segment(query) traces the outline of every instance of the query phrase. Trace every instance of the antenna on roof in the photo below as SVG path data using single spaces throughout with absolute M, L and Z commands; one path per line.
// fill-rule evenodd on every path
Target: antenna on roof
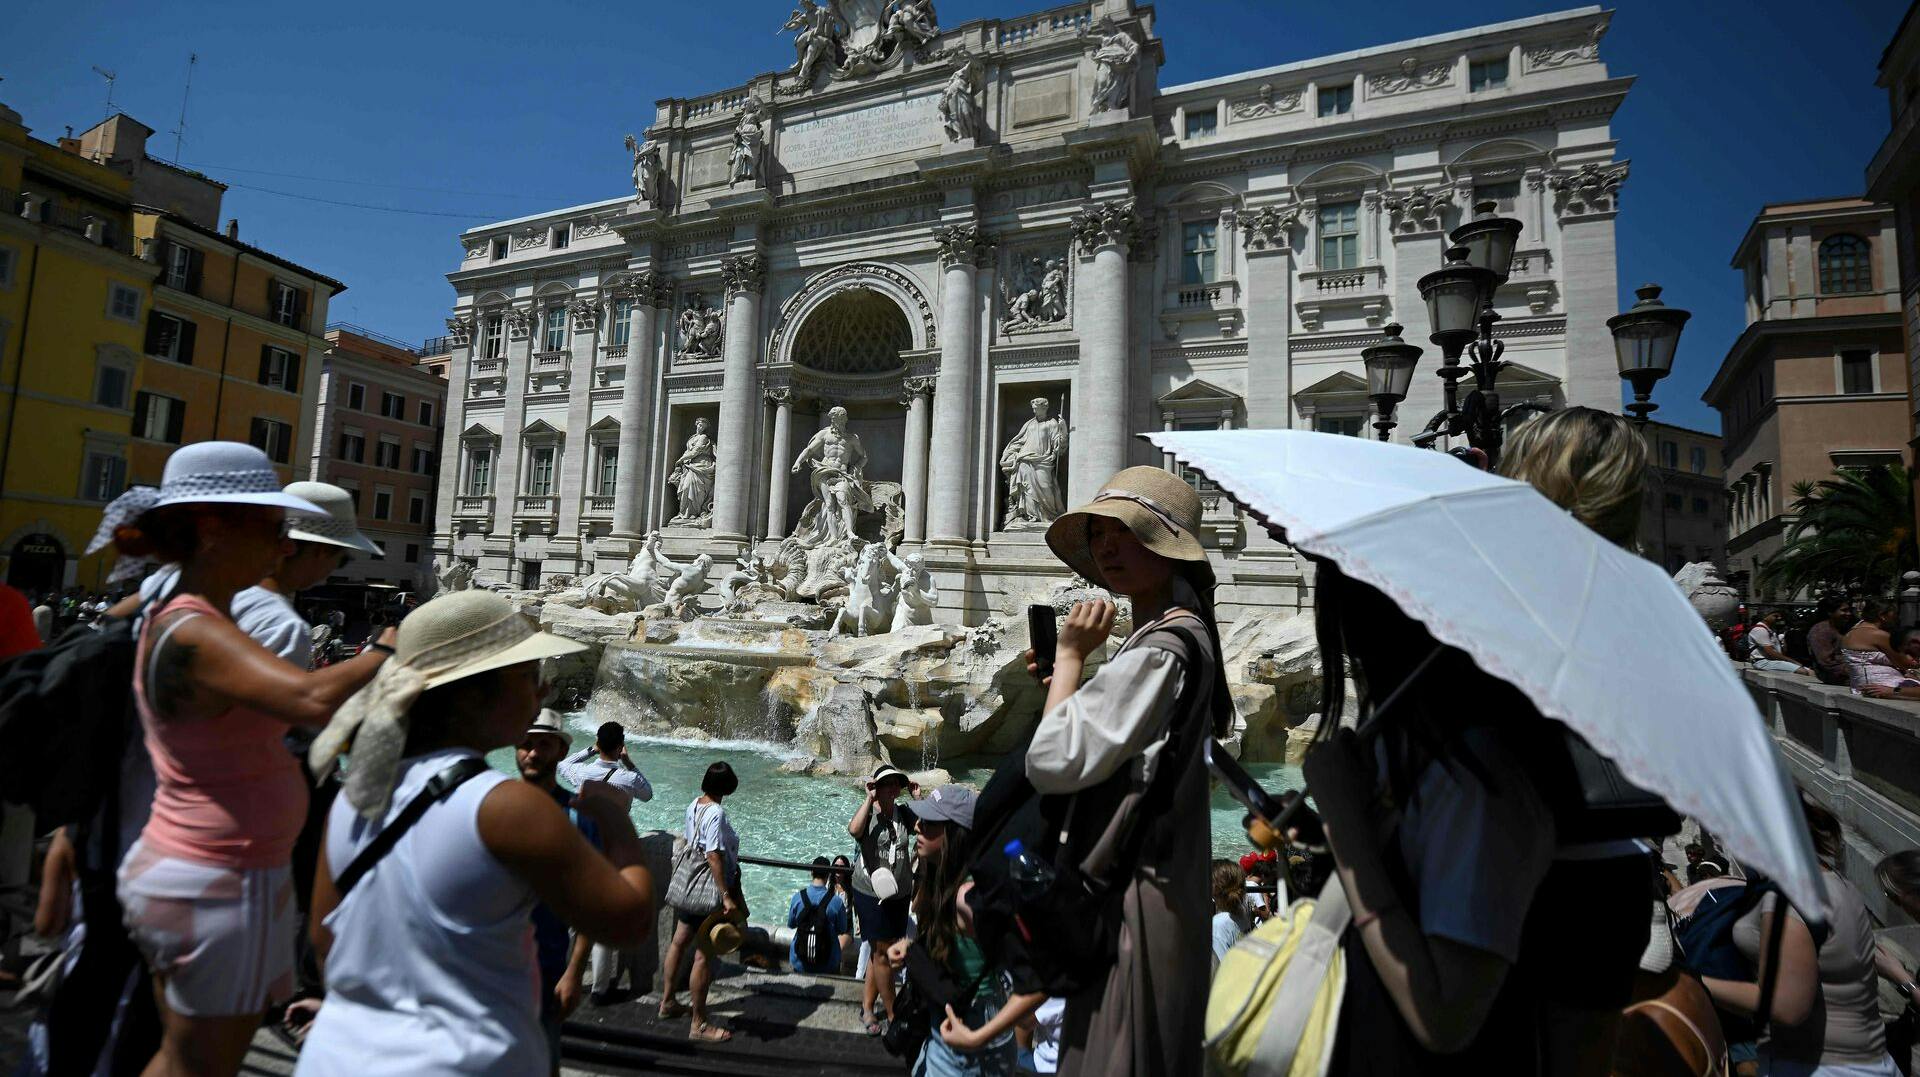
M 180 116 L 176 127 L 172 132 L 175 136 L 175 152 L 171 163 L 178 165 L 181 154 L 181 146 L 187 125 L 187 108 L 190 95 L 192 74 L 197 62 L 197 53 L 190 53 L 189 64 L 185 85 Z
M 110 118 L 113 114 L 113 94 L 114 84 L 117 78 L 117 74 L 94 64 L 91 69 L 106 80 L 107 87 L 106 96 L 106 106 L 105 118 Z

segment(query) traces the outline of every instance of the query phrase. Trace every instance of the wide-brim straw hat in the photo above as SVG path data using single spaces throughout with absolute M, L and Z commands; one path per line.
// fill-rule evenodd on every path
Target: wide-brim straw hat
M 158 493 L 149 508 L 154 509 L 180 504 L 235 504 L 277 507 L 308 516 L 326 516 L 326 511 L 310 501 L 285 491 L 268 455 L 254 446 L 233 442 L 215 441 L 183 446 L 167 459 Z
M 725 956 L 738 951 L 745 942 L 744 922 L 746 916 L 738 909 L 732 917 L 726 913 L 723 907 L 706 916 L 693 936 L 696 947 L 711 956 Z
M 1122 522 L 1147 549 L 1162 557 L 1194 566 L 1193 571 L 1206 586 L 1215 581 L 1206 552 L 1198 536 L 1202 507 L 1198 493 L 1186 481 L 1165 470 L 1150 465 L 1126 468 L 1109 479 L 1092 501 L 1063 514 L 1050 525 L 1046 533 L 1047 544 L 1056 555 L 1082 577 L 1103 587 L 1108 586 L 1092 553 L 1091 528 L 1094 517 L 1104 517 Z
M 340 487 L 322 482 L 297 482 L 287 486 L 284 492 L 317 505 L 325 515 L 297 517 L 287 537 L 294 540 L 336 546 L 375 556 L 381 555 L 380 548 L 357 529 L 357 506 L 354 494 Z
M 343 792 L 357 812 L 370 819 L 383 819 L 388 809 L 414 705 L 424 691 L 493 670 L 582 652 L 586 645 L 541 632 L 504 597 L 489 591 L 462 591 L 435 598 L 413 611 L 398 630 L 394 654 L 384 662 L 372 681 L 344 703 L 309 749 L 309 765 L 316 776 L 330 775 L 339 756 L 350 751 L 352 758 Z

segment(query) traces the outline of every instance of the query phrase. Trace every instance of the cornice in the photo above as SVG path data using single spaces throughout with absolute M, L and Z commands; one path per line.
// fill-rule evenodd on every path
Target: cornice
M 156 283 L 153 290 L 154 305 L 169 308 L 169 312 L 180 312 L 207 317 L 232 320 L 237 324 L 283 342 L 291 342 L 305 348 L 325 350 L 331 344 L 323 337 L 313 335 L 219 303 Z

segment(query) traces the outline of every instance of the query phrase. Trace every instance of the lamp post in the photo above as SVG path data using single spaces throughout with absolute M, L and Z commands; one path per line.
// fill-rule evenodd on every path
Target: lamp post
M 1443 267 L 1422 277 L 1417 286 L 1428 307 L 1432 342 L 1442 349 L 1443 409 L 1413 443 L 1428 448 L 1442 436 L 1466 435 L 1471 445 L 1485 452 L 1490 466 L 1497 464 L 1504 431 L 1496 378 L 1506 367 L 1503 343 L 1494 338 L 1493 329 L 1500 317 L 1493 305 L 1498 288 L 1508 279 L 1522 223 L 1496 214 L 1497 203 L 1484 201 L 1475 205 L 1476 217 L 1453 230 Z M 1463 404 L 1458 395 L 1458 380 L 1471 374 L 1475 386 Z
M 1362 351 L 1362 359 L 1366 369 L 1370 398 L 1374 405 L 1376 416 L 1373 424 L 1379 440 L 1386 441 L 1396 424 L 1395 409 L 1406 398 L 1414 370 L 1423 351 L 1419 346 L 1401 340 L 1403 328 L 1400 324 L 1388 324 L 1382 340 Z
M 1644 427 L 1658 405 L 1651 402 L 1650 397 L 1655 385 L 1670 373 L 1680 335 L 1691 315 L 1689 311 L 1668 307 L 1659 298 L 1663 288 L 1647 283 L 1636 290 L 1639 301 L 1627 311 L 1608 319 L 1607 325 L 1614 339 L 1619 375 L 1634 388 L 1635 400 L 1625 406 L 1638 426 Z

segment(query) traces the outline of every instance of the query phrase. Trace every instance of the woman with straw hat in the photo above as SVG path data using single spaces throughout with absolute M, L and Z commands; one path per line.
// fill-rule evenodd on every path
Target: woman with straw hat
M 1127 877 L 1119 947 L 1107 976 L 1068 1001 L 1059 1072 L 1097 1075 L 1197 1073 L 1201 1067 L 1202 1023 L 1209 974 L 1210 852 L 1207 778 L 1196 746 L 1230 715 L 1213 606 L 1214 576 L 1197 534 L 1202 505 L 1192 486 L 1162 469 L 1142 466 L 1125 469 L 1109 479 L 1093 501 L 1056 519 L 1047 532 L 1048 545 L 1067 565 L 1092 582 L 1131 600 L 1136 631 L 1089 681 L 1080 684 L 1087 657 L 1106 643 L 1115 619 L 1114 603 L 1100 600 L 1076 604 L 1060 630 L 1045 712 L 1026 755 L 1027 778 L 1042 795 L 1088 790 L 1124 771 L 1161 801 L 1141 819 L 1137 858 Z
M 301 1053 L 298 1074 L 362 1077 L 370 1073 L 523 1075 L 548 1072 L 552 1061 L 542 1026 L 530 913 L 542 903 L 583 935 L 625 949 L 645 939 L 653 919 L 652 889 L 624 797 L 597 780 L 584 783 L 572 806 L 597 824 L 605 856 L 594 849 L 547 791 L 480 764 L 483 753 L 517 743 L 542 707 L 541 660 L 579 652 L 583 645 L 538 632 L 506 599 L 490 591 L 465 591 L 439 597 L 416 609 L 400 627 L 393 656 L 372 683 L 346 703 L 311 748 L 309 763 L 321 774 L 351 750 L 346 781 L 330 812 L 316 875 L 312 933 L 330 991 Z
M 154 1064 L 164 1072 L 235 1074 L 264 1008 L 291 991 L 295 921 L 289 863 L 306 812 L 307 792 L 298 766 L 281 742 L 290 726 L 322 726 L 344 700 L 372 677 L 384 658 L 378 653 L 312 673 L 293 667 L 240 631 L 228 615 L 234 596 L 272 571 L 286 550 L 288 513 L 318 514 L 316 505 L 284 492 L 269 459 L 259 449 L 226 441 L 182 447 L 166 463 L 162 485 L 133 512 L 115 519 L 112 540 L 122 555 L 180 565 L 178 585 L 143 624 L 135 667 L 135 699 L 157 780 L 150 816 L 118 869 L 118 893 L 129 934 L 153 970 L 164 1033 Z

